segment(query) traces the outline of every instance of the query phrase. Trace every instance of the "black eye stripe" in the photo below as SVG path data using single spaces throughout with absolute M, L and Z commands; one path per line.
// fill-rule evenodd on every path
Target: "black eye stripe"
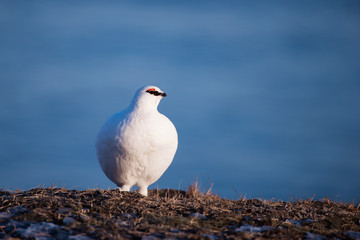
M 167 94 L 156 91 L 147 90 L 146 92 L 147 92 L 156 96 L 162 95 L 160 96 L 167 96 L 165 95 Z

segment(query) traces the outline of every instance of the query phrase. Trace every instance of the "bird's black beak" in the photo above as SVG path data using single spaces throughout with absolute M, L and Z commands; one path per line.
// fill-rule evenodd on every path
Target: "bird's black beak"
M 167 94 L 163 92 L 164 93 L 161 93 L 162 98 L 163 97 L 166 97 L 167 95 Z

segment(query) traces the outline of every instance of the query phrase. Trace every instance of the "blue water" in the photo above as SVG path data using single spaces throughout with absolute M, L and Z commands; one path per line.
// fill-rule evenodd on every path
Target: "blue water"
M 347 201 L 360 201 L 360 1 L 225 1 L 160 1 L 156 2 L 134 1 L 9 1 L 0 1 L 0 187 L 12 189 L 26 189 L 40 185 L 49 186 L 54 185 L 77 189 L 115 187 L 103 174 L 95 157 L 94 141 L 98 130 L 108 116 L 127 107 L 136 89 L 146 84 L 156 84 L 169 95 L 160 103 L 159 110 L 173 121 L 179 133 L 179 148 L 172 165 L 159 181 L 150 187 L 184 189 L 198 178 L 204 191 L 213 183 L 213 191 L 221 196 L 235 199 L 241 196 L 288 200 L 311 197 Z

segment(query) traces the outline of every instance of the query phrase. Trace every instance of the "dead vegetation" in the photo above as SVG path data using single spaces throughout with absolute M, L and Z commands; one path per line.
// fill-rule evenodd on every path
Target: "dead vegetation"
M 206 193 L 201 193 L 197 182 L 186 191 L 168 189 L 164 190 L 151 190 L 148 197 L 143 197 L 135 192 L 120 192 L 116 190 L 104 190 L 100 189 L 79 191 L 62 188 L 38 188 L 25 191 L 0 191 L 0 238 L 52 239 L 156 239 L 160 238 L 189 239 L 230 239 L 241 238 L 245 239 L 264 238 L 289 239 L 317 238 L 360 239 L 360 208 L 354 204 L 333 202 L 328 199 L 316 201 L 310 199 L 292 202 L 274 201 L 242 198 L 238 200 L 223 199 L 211 193 L 211 189 Z

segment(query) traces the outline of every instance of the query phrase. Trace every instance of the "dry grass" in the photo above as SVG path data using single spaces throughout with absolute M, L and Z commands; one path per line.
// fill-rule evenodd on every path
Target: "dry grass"
M 194 198 L 204 197 L 209 198 L 213 198 L 215 199 L 220 198 L 219 196 L 212 192 L 213 185 L 212 182 L 208 190 L 204 193 L 201 190 L 201 186 L 198 181 L 198 178 L 194 183 L 187 187 L 186 194 L 191 197 Z
M 310 199 L 292 202 L 274 201 L 242 198 L 238 200 L 223 199 L 211 193 L 211 187 L 204 193 L 200 191 L 201 186 L 196 182 L 185 191 L 168 189 L 161 190 L 157 189 L 149 191 L 149 196 L 145 198 L 134 192 L 130 193 L 107 189 L 99 189 L 79 191 L 53 187 L 49 188 L 37 188 L 26 191 L 0 191 L 0 238 L 26 238 L 24 230 L 49 223 L 55 224 L 52 230 L 42 230 L 43 235 L 59 239 L 66 239 L 72 236 L 82 235 L 95 239 L 139 239 L 145 236 L 156 238 L 207 239 L 215 238 L 230 239 L 241 238 L 245 239 L 264 238 L 300 239 L 307 237 L 308 233 L 322 235 L 327 238 L 350 239 L 356 239 L 357 234 L 360 230 L 360 214 L 359 207 L 352 204 L 333 202 L 328 199 L 317 201 Z M 27 235 L 31 239 L 37 236 Z

